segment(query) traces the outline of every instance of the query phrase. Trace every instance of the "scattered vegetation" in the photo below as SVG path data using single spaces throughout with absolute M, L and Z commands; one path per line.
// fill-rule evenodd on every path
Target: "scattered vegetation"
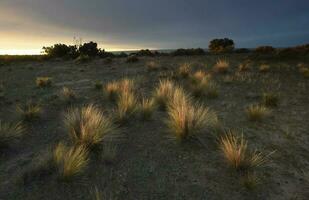
M 122 80 L 110 82 L 106 85 L 105 92 L 109 100 L 114 101 L 119 97 L 120 93 L 127 92 L 133 92 L 136 90 L 135 87 L 135 82 L 133 79 L 123 78 Z
M 17 113 L 20 115 L 23 120 L 27 121 L 31 121 L 39 118 L 42 112 L 42 109 L 40 105 L 34 102 L 30 101 L 29 100 L 26 104 L 22 105 L 18 105 L 16 109 Z
M 159 83 L 158 87 L 155 90 L 154 97 L 155 101 L 159 106 L 161 109 L 165 109 L 168 103 L 168 102 L 172 96 L 173 95 L 173 91 L 175 87 L 173 82 L 169 80 L 160 80 Z
M 134 63 L 139 61 L 139 58 L 137 56 L 133 55 L 132 55 L 128 57 L 127 58 L 126 62 L 129 63 Z
M 64 122 L 67 129 L 72 140 L 76 144 L 81 144 L 87 147 L 92 147 L 96 145 L 100 144 L 107 138 L 113 136 L 116 130 L 110 118 L 104 115 L 102 111 L 97 107 L 93 105 L 89 105 L 81 108 L 73 108 L 68 111 L 65 115 Z
M 140 106 L 139 111 L 141 114 L 142 119 L 147 120 L 149 120 L 152 116 L 155 109 L 155 103 L 154 99 L 149 99 L 143 98 L 141 103 Z
M 25 132 L 25 129 L 21 122 L 15 124 L 2 122 L 0 119 L 0 147 L 6 146 L 10 144 L 21 137 Z
M 215 125 L 217 122 L 217 118 L 216 114 L 207 108 L 192 103 L 190 97 L 180 88 L 175 88 L 172 98 L 168 105 L 168 117 L 166 123 L 170 131 L 176 139 L 182 141 L 195 136 L 199 133 L 205 128 Z
M 116 120 L 121 123 L 123 123 L 125 122 L 137 111 L 138 107 L 137 100 L 133 91 L 131 90 L 122 90 L 120 93 L 118 98 L 117 101 Z
M 61 91 L 60 92 L 60 96 L 64 102 L 68 103 L 72 103 L 76 98 L 76 93 L 71 89 L 67 87 L 63 87 Z
M 40 77 L 36 78 L 36 84 L 37 86 L 42 88 L 45 87 L 50 87 L 52 84 L 52 78 L 50 77 Z
M 220 148 L 223 154 L 229 165 L 237 170 L 252 170 L 262 165 L 266 162 L 266 157 L 256 151 L 250 152 L 248 149 L 247 141 L 244 138 L 242 134 L 241 137 L 237 137 L 234 132 L 229 131 L 225 136 L 221 137 L 220 142 Z
M 239 63 L 238 70 L 242 72 L 247 71 L 250 69 L 249 64 L 250 63 L 241 63 L 240 65 Z
M 63 143 L 59 143 L 56 147 L 54 151 L 54 160 L 58 170 L 59 175 L 61 180 L 67 181 L 79 175 L 84 171 L 87 166 L 89 161 L 88 158 L 88 153 L 87 149 L 83 146 L 77 145 L 79 146 L 66 147 Z
M 189 76 L 191 69 L 191 67 L 189 63 L 185 63 L 181 65 L 179 69 L 179 75 L 183 78 L 187 78 Z
M 247 116 L 250 121 L 262 121 L 265 117 L 269 116 L 270 112 L 270 110 L 266 107 L 262 105 L 253 105 L 249 106 L 246 110 Z
M 152 61 L 149 61 L 146 65 L 146 66 L 149 72 L 150 71 L 155 71 L 159 70 L 159 66 L 156 62 Z
M 264 93 L 263 93 L 262 97 L 262 101 L 263 105 L 267 106 L 268 107 L 274 107 L 278 106 L 279 99 L 279 95 L 275 93 L 271 92 L 266 92 Z
M 261 73 L 265 73 L 270 71 L 270 66 L 266 64 L 262 64 L 261 66 L 260 64 L 259 70 Z
M 226 73 L 228 71 L 229 67 L 229 62 L 227 60 L 219 59 L 216 63 L 214 67 L 214 71 L 218 72 L 219 73 Z

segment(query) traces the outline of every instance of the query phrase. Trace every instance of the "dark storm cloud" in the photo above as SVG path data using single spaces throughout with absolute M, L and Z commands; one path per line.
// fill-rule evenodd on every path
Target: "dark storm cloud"
M 76 35 L 88 39 L 96 39 L 102 43 L 106 42 L 119 44 L 124 43 L 132 45 L 162 48 L 195 47 L 206 47 L 210 39 L 217 37 L 229 37 L 234 39 L 239 46 L 249 47 L 266 44 L 277 46 L 284 46 L 305 43 L 309 43 L 309 0 L 261 0 L 257 1 L 243 0 L 159 0 L 152 1 L 148 0 L 33 0 L 0 0 L 0 10 L 8 10 L 12 16 L 19 16 L 25 21 L 17 23 L 0 20 L 0 26 L 36 34 L 35 26 L 51 27 L 48 34 L 63 36 Z M 31 28 L 25 26 L 24 23 L 31 22 Z

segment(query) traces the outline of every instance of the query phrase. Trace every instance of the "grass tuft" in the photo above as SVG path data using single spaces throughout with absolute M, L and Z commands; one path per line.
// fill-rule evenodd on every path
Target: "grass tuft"
M 262 105 L 250 105 L 246 110 L 247 116 L 250 121 L 261 121 L 265 118 L 269 116 L 271 111 L 266 107 Z
M 261 66 L 260 64 L 259 71 L 262 73 L 266 73 L 270 71 L 270 66 L 266 64 L 262 64 Z
M 160 80 L 159 83 L 158 87 L 155 90 L 154 94 L 154 98 L 156 103 L 160 108 L 164 110 L 166 107 L 169 101 L 173 94 L 174 89 L 175 87 L 173 82 L 169 80 Z
M 220 73 L 224 73 L 228 72 L 229 67 L 229 63 L 228 61 L 223 59 L 219 59 L 216 63 L 214 67 L 214 71 Z
M 52 84 L 52 78 L 50 77 L 37 77 L 36 80 L 36 84 L 37 86 L 42 88 L 45 87 L 50 87 Z
M 93 105 L 89 105 L 81 108 L 82 109 L 76 108 L 70 109 L 65 115 L 64 121 L 65 125 L 69 132 L 70 136 L 74 143 L 81 144 L 85 146 L 90 147 L 99 144 L 106 138 L 113 135 L 116 130 L 110 118 L 106 117 L 100 109 Z
M 141 115 L 142 119 L 147 120 L 151 119 L 152 116 L 154 112 L 156 105 L 155 107 L 155 103 L 154 99 L 149 99 L 143 98 L 141 103 L 139 107 L 139 111 Z
M 185 63 L 181 65 L 178 70 L 179 75 L 183 78 L 187 78 L 189 76 L 191 69 L 191 65 L 189 63 Z
M 171 100 L 168 106 L 168 117 L 166 123 L 170 131 L 174 136 L 177 139 L 181 141 L 194 136 L 199 133 L 208 126 L 216 125 L 217 121 L 217 117 L 215 113 L 204 107 L 199 105 L 193 105 L 189 96 L 180 88 L 176 88 L 173 95 Z
M 41 106 L 36 103 L 30 101 L 23 105 L 18 105 L 16 109 L 17 113 L 20 115 L 23 120 L 27 121 L 31 121 L 39 118 L 42 112 L 42 110 Z
M 54 160 L 58 170 L 61 180 L 65 180 L 66 181 L 71 179 L 79 175 L 84 171 L 87 166 L 89 161 L 88 158 L 88 153 L 87 149 L 83 146 L 77 145 L 79 146 L 68 147 L 61 143 L 59 143 L 56 147 L 54 151 Z
M 265 92 L 267 93 L 263 93 L 262 97 L 262 101 L 263 105 L 267 106 L 268 107 L 276 107 L 278 106 L 279 98 L 278 94 L 270 92 Z
M 247 141 L 244 139 L 243 134 L 241 137 L 237 137 L 233 132 L 228 132 L 225 136 L 221 137 L 220 142 L 220 148 L 223 154 L 229 165 L 236 169 L 237 170 L 251 170 L 262 165 L 267 161 L 267 157 L 256 151 L 250 152 L 248 149 Z
M 129 90 L 122 90 L 117 100 L 117 101 L 116 120 L 120 123 L 123 123 L 127 121 L 137 110 L 137 100 L 133 91 Z
M 60 92 L 60 96 L 64 102 L 70 103 L 74 101 L 76 98 L 76 93 L 71 89 L 67 87 L 63 87 L 61 91 Z
M 159 65 L 154 61 L 149 61 L 146 65 L 148 71 L 155 71 L 159 70 Z
M 0 119 L 0 147 L 6 146 L 18 139 L 25 133 L 25 129 L 21 122 L 15 124 L 2 122 Z

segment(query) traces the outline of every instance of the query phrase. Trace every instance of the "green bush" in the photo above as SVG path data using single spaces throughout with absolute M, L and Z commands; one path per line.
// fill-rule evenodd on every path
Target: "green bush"
M 215 39 L 210 41 L 209 47 L 209 51 L 213 53 L 223 53 L 230 52 L 234 50 L 234 41 L 228 38 L 224 38 L 222 39 Z

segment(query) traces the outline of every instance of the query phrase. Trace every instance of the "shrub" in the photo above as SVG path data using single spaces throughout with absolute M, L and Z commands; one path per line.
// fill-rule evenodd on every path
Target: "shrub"
M 193 105 L 190 99 L 186 93 L 180 88 L 176 88 L 172 98 L 168 105 L 168 117 L 166 123 L 170 131 L 174 136 L 177 140 L 183 141 L 190 138 L 195 136 L 199 133 L 205 128 L 209 126 L 217 124 L 217 117 L 215 113 L 204 107 L 199 105 Z
M 50 77 L 37 77 L 36 80 L 36 84 L 37 86 L 42 88 L 45 87 L 50 87 L 52 83 L 52 78 Z
M 276 93 L 268 92 L 267 93 L 263 93 L 262 97 L 262 101 L 263 105 L 270 107 L 274 107 L 278 106 L 279 98 L 279 97 Z
M 81 46 L 79 47 L 79 51 L 81 55 L 90 56 L 88 57 L 93 57 L 98 55 L 99 49 L 97 47 L 97 43 L 90 41 L 92 42 L 86 43 L 85 43 Z
M 140 106 L 139 110 L 141 114 L 142 119 L 147 120 L 149 120 L 152 116 L 155 109 L 155 103 L 153 99 L 147 99 L 143 98 L 141 103 Z
M 117 105 L 116 118 L 118 122 L 122 123 L 127 121 L 137 110 L 137 100 L 133 91 L 129 90 L 122 90 L 119 95 L 118 99 L 117 100 Z
M 43 50 L 46 55 L 50 57 L 58 58 L 59 57 L 70 57 L 74 58 L 78 56 L 77 47 L 75 46 L 70 46 L 63 44 L 55 44 L 54 46 L 48 47 L 43 47 Z
M 9 123 L 2 122 L 0 119 L 0 147 L 6 146 L 10 144 L 11 142 L 16 140 L 18 139 L 24 134 L 25 130 L 24 126 L 20 123 L 13 124 Z
M 30 121 L 39 118 L 42 112 L 42 110 L 41 106 L 36 103 L 30 101 L 23 105 L 18 105 L 16 109 L 17 113 L 21 116 L 23 120 L 28 121 Z
M 249 120 L 252 121 L 260 121 L 264 118 L 268 116 L 270 114 L 270 110 L 267 107 L 259 105 L 252 105 L 250 106 L 246 109 L 246 112 Z
M 134 55 L 129 55 L 131 56 L 127 57 L 126 62 L 129 63 L 134 63 L 139 61 L 139 58 L 138 57 Z
M 226 73 L 228 71 L 229 67 L 229 62 L 227 60 L 219 59 L 216 63 L 214 67 L 214 70 L 217 72 L 222 73 Z
M 155 54 L 151 51 L 148 49 L 142 49 L 136 53 L 134 53 L 138 56 L 154 56 Z
M 63 87 L 61 91 L 60 92 L 60 96 L 64 102 L 70 103 L 74 101 L 76 98 L 76 93 L 71 89 L 67 87 Z
M 67 147 L 63 144 L 59 143 L 56 147 L 54 151 L 54 161 L 56 165 L 61 179 L 66 181 L 71 179 L 82 173 L 87 166 L 89 161 L 88 158 L 88 153 L 87 149 L 83 146 L 79 146 Z
M 209 47 L 209 51 L 215 53 L 221 53 L 230 52 L 234 50 L 234 41 L 230 39 L 226 38 L 222 39 L 215 39 L 211 41 L 210 42 Z
M 220 148 L 223 154 L 229 165 L 236 169 L 237 170 L 251 170 L 259 166 L 260 166 L 266 162 L 266 157 L 256 151 L 252 152 L 249 152 L 247 148 L 248 147 L 247 142 L 243 137 L 243 135 L 240 137 L 236 137 L 234 133 L 230 132 L 225 135 L 225 136 L 221 137 L 220 142 Z
M 165 109 L 167 104 L 171 97 L 173 93 L 174 88 L 174 83 L 169 80 L 160 80 L 159 83 L 158 87 L 155 90 L 154 97 L 155 101 L 159 106 L 161 109 Z
M 270 71 L 270 66 L 266 64 L 262 64 L 261 66 L 260 64 L 259 70 L 261 73 L 265 73 Z
M 113 135 L 116 130 L 112 123 L 111 119 L 108 117 L 106 117 L 100 109 L 93 105 L 89 105 L 81 108 L 81 109 L 77 108 L 73 108 L 68 111 L 65 115 L 64 122 L 66 127 L 73 142 L 77 144 L 82 144 L 88 147 L 92 147 L 99 144 L 109 137 Z
M 189 76 L 191 69 L 191 68 L 190 64 L 186 63 L 185 63 L 181 65 L 178 71 L 180 76 L 183 78 L 187 78 Z

